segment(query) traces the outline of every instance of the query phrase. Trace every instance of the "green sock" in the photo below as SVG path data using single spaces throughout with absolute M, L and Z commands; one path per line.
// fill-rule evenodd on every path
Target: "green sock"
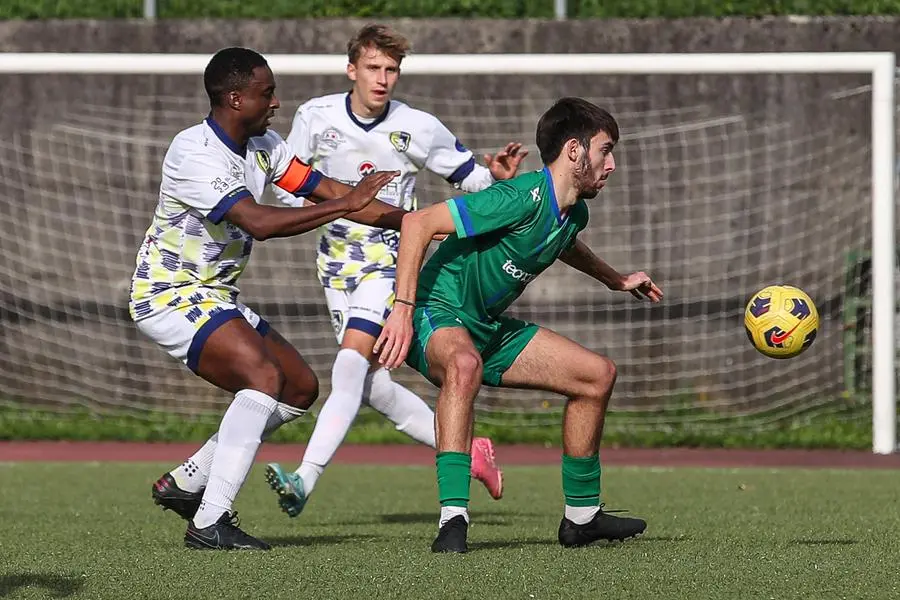
M 586 457 L 573 457 L 563 454 L 562 459 L 562 484 L 566 505 L 576 507 L 599 506 L 601 469 L 599 459 L 599 453 Z
M 471 457 L 468 453 L 454 452 L 439 452 L 436 457 L 438 487 L 440 504 L 444 506 L 453 506 L 467 508 L 469 500 L 469 496 L 471 461 Z

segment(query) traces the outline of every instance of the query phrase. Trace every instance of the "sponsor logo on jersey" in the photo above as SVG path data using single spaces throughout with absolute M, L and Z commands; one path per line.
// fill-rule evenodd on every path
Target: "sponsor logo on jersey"
M 343 135 L 336 129 L 332 127 L 325 129 L 319 137 L 318 145 L 329 148 L 333 150 L 345 142 Z
M 270 158 L 268 154 L 265 150 L 257 150 L 255 154 L 256 163 L 262 171 L 268 173 L 270 166 Z
M 389 134 L 389 139 L 391 143 L 397 151 L 403 153 L 407 151 L 409 147 L 411 139 L 411 135 L 407 132 L 403 131 L 394 131 Z
M 535 279 L 537 276 L 526 271 L 517 267 L 509 258 L 502 266 L 502 270 L 513 278 L 525 284 L 529 283 Z
M 371 174 L 376 172 L 377 168 L 373 162 L 366 160 L 359 164 L 358 168 L 358 172 L 361 178 Z
M 536 203 L 540 201 L 540 192 L 539 188 L 535 188 L 533 189 L 532 189 L 530 193 L 531 193 L 532 200 L 535 204 Z

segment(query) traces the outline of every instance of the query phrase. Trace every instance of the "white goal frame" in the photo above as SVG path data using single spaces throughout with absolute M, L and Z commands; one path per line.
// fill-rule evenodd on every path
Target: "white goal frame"
M 894 98 L 895 54 L 890 52 L 774 53 L 592 54 L 474 54 L 412 55 L 403 62 L 403 75 L 468 74 L 624 74 L 639 75 L 662 74 L 837 73 L 866 73 L 872 76 L 872 164 L 872 274 L 873 304 L 872 323 L 873 345 L 873 452 L 886 455 L 896 450 L 896 400 L 894 255 L 895 239 L 895 102 Z M 201 74 L 211 55 L 202 54 L 0 53 L 0 74 Z M 265 56 L 276 75 L 314 75 L 343 73 L 346 65 L 346 55 L 270 55 Z

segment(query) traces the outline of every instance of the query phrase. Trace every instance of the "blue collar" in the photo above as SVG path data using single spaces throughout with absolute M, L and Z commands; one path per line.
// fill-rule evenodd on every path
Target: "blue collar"
M 385 110 L 376 118 L 371 122 L 367 124 L 360 121 L 352 111 L 351 106 L 351 94 L 348 92 L 345 97 L 346 112 L 351 121 L 366 132 L 370 131 L 384 121 L 387 117 L 391 107 L 390 100 L 385 107 Z
M 561 225 L 564 221 L 564 219 L 561 215 L 553 184 L 552 177 L 548 167 L 544 166 L 543 172 L 547 180 L 547 183 L 549 190 L 551 208 L 556 218 L 557 223 Z
M 240 146 L 234 141 L 228 135 L 212 117 L 211 113 L 206 117 L 205 121 L 222 143 L 230 150 L 237 155 L 243 158 L 246 158 L 246 146 Z

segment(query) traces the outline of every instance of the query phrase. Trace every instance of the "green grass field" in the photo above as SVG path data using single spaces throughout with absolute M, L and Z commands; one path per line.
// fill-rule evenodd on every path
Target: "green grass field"
M 900 595 L 897 565 L 900 561 L 900 478 L 892 471 L 714 470 L 608 468 L 604 474 L 605 500 L 611 508 L 626 508 L 650 521 L 645 537 L 620 544 L 566 551 L 554 541 L 561 510 L 560 476 L 557 468 L 508 468 L 505 499 L 494 503 L 476 483 L 473 487 L 470 553 L 464 556 L 431 555 L 428 548 L 436 529 L 437 507 L 433 469 L 335 466 L 323 477 L 303 516 L 292 521 L 280 513 L 257 465 L 236 504 L 246 529 L 277 546 L 269 553 L 211 553 L 183 549 L 184 522 L 151 504 L 150 483 L 170 465 L 106 463 L 37 464 L 0 463 L 0 598 L 197 598 L 224 599 L 383 598 L 447 599 L 470 598 L 666 598 L 891 598 Z

